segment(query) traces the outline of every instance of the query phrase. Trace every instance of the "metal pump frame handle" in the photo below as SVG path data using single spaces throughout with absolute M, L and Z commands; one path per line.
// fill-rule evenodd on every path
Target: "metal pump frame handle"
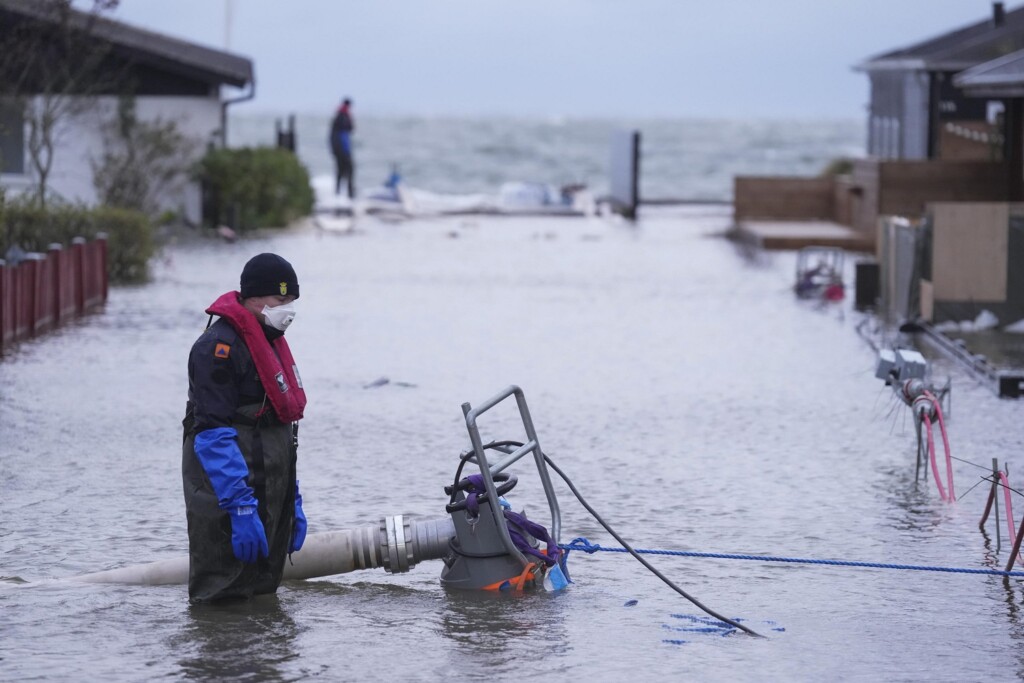
M 559 507 L 540 445 L 523 392 L 517 385 L 511 385 L 473 409 L 468 402 L 461 404 L 475 456 L 469 460 L 479 466 L 486 490 L 490 509 L 506 550 L 520 561 L 525 569 L 531 562 L 514 544 L 509 534 L 494 482 L 494 477 L 527 454 L 532 452 L 551 512 L 551 535 L 555 542 L 559 541 L 561 524 Z M 478 417 L 514 394 L 528 441 L 493 465 L 488 462 L 477 422 Z

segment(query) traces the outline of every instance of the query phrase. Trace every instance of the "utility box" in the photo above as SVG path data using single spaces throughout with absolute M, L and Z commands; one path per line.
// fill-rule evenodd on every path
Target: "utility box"
M 897 380 L 918 379 L 924 379 L 927 369 L 927 361 L 919 352 L 911 349 L 901 348 L 895 350 L 883 349 L 879 351 L 879 359 L 875 375 L 877 379 L 889 380 L 893 378 Z
M 876 308 L 880 293 L 880 268 L 878 262 L 868 261 L 862 261 L 855 264 L 855 300 L 854 305 L 857 310 L 871 310 Z
M 913 378 L 924 379 L 927 369 L 927 362 L 923 355 L 917 351 L 902 348 L 896 350 L 895 354 L 896 358 L 896 366 L 900 380 L 905 380 Z
M 890 375 L 895 367 L 896 362 L 895 351 L 888 349 L 883 349 L 879 351 L 879 360 L 875 376 L 877 379 L 890 380 Z

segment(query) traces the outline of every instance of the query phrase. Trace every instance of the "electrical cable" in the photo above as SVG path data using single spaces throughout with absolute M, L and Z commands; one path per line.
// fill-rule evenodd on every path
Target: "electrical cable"
M 466 463 L 475 456 L 475 451 L 471 449 L 463 452 L 460 456 L 460 461 L 455 474 L 454 482 L 451 488 L 449 505 L 454 504 L 457 492 L 460 484 L 462 472 Z M 518 447 L 524 444 L 514 441 L 493 441 L 482 446 L 482 450 L 495 449 L 500 449 L 507 446 L 513 446 Z
M 946 491 L 941 481 L 936 460 L 935 445 L 933 435 L 933 430 L 931 421 L 928 415 L 924 412 L 922 419 L 926 427 L 928 451 L 934 480 L 937 486 L 941 498 L 944 502 L 948 500 Z
M 943 441 L 946 458 L 947 482 L 950 502 L 955 502 L 956 498 L 954 488 L 951 449 L 940 401 L 931 391 L 925 390 L 923 395 L 931 400 L 937 417 Z
M 582 505 L 623 548 L 645 567 L 670 587 L 697 607 L 709 615 L 750 635 L 761 638 L 765 637 L 736 621 L 723 616 L 710 609 L 677 585 L 649 563 L 634 550 L 631 545 L 621 538 L 585 500 L 568 477 L 547 455 L 543 454 L 544 461 L 559 475 Z
M 1003 489 L 1005 504 L 1005 516 L 1010 538 L 1017 539 L 1017 534 L 1013 517 L 1012 504 L 1012 500 L 1010 494 L 1010 489 L 1008 480 L 1004 472 L 1000 471 L 998 474 Z M 1013 565 L 1015 561 L 1019 561 L 1024 565 L 1024 560 L 1018 552 L 1016 558 L 1011 561 L 1009 566 Z
M 993 478 L 987 477 L 981 477 L 978 482 L 977 482 L 964 492 L 960 497 L 961 501 L 972 491 L 979 485 L 984 482 L 989 482 L 990 484 Z
M 952 459 L 972 466 L 986 471 L 991 473 L 991 466 L 986 466 L 975 463 L 965 459 L 952 456 Z

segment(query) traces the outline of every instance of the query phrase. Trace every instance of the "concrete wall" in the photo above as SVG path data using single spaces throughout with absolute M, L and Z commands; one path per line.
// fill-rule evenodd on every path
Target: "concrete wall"
M 737 221 L 745 219 L 805 220 L 832 220 L 835 212 L 834 182 L 832 177 L 765 177 L 739 176 L 734 179 L 734 216 Z
M 117 97 L 96 97 L 87 112 L 61 122 L 55 136 L 57 142 L 49 182 L 50 192 L 68 200 L 95 204 L 97 200 L 90 161 L 99 160 L 104 144 L 103 124 L 116 116 Z M 193 141 L 193 158 L 197 160 L 205 153 L 206 144 L 220 129 L 220 100 L 214 97 L 137 97 L 136 102 L 136 114 L 141 121 L 153 121 L 159 119 L 176 122 L 180 131 Z M 189 221 L 199 222 L 201 204 L 198 184 L 188 181 L 177 187 L 166 188 L 161 199 L 161 206 L 165 209 L 182 212 Z M 32 187 L 32 166 L 26 161 L 26 176 L 4 175 L 0 180 L 13 193 Z

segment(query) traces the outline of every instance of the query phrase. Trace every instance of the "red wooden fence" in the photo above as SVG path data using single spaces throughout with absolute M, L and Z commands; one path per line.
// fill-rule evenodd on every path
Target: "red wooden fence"
M 77 315 L 82 314 L 106 302 L 108 294 L 107 245 L 105 237 L 99 236 L 94 242 L 88 242 L 83 238 L 75 238 L 66 250 L 58 244 L 52 244 L 46 254 L 33 253 L 16 265 L 8 266 L 0 259 L 0 353 L 14 342 L 46 331 Z

